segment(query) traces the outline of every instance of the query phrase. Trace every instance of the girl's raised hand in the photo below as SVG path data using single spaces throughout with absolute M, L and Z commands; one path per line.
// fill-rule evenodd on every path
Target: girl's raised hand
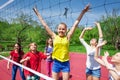
M 37 17 L 39 13 L 38 12 L 37 8 L 35 7 L 34 6 L 33 11 L 36 13 Z
M 99 22 L 95 22 L 95 25 L 100 25 L 100 23 Z
M 109 55 L 108 51 L 105 51 L 104 54 L 105 57 L 108 57 Z
M 90 27 L 86 27 L 85 30 L 92 30 L 94 28 Z
M 83 10 L 83 12 L 87 12 L 90 8 L 90 4 L 86 5 L 86 6 Z

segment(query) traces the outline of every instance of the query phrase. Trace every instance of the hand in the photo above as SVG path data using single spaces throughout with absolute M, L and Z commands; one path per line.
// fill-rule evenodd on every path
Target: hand
M 86 27 L 85 30 L 92 30 L 94 28 L 90 27 Z
M 100 25 L 100 23 L 99 22 L 95 22 L 96 25 Z
M 7 67 L 8 71 L 10 68 L 10 66 L 8 64 Z
M 87 12 L 90 8 L 90 4 L 88 4 L 83 10 L 83 12 Z
M 38 15 L 38 11 L 36 7 L 34 7 L 33 10 L 36 14 L 37 15 Z
M 106 44 L 107 42 L 105 39 L 103 42 L 97 45 L 97 47 L 100 47 Z
M 108 56 L 109 56 L 109 54 L 106 50 L 104 53 L 104 56 L 101 58 L 105 61 L 106 61 Z
M 50 56 L 50 54 L 48 53 L 45 54 L 48 56 Z
M 47 59 L 51 58 L 51 55 L 50 55 L 46 57 L 48 58 Z
M 26 61 L 31 59 L 29 58 L 31 57 L 26 57 L 25 61 L 26 59 Z
M 101 43 L 104 45 L 108 42 L 105 40 Z
M 105 57 L 108 57 L 109 55 L 108 51 L 105 51 L 104 54 Z

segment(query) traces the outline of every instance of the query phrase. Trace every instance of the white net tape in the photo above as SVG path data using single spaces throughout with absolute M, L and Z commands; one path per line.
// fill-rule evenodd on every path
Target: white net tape
M 45 75 L 38 72 L 27 67 L 18 63 L 16 63 L 16 62 L 9 59 L 1 55 L 0 56 L 0 57 L 8 61 L 21 67 L 35 74 L 36 75 L 37 75 L 42 78 L 48 80 L 55 80 Z
M 7 2 L 0 6 L 0 10 L 1 9 L 13 2 L 15 0 L 8 0 Z

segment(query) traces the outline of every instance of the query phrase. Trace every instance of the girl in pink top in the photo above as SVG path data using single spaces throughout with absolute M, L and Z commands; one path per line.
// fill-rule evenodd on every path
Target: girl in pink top
M 47 73 L 50 78 L 52 74 L 52 65 L 53 61 L 52 58 L 53 46 L 53 42 L 51 38 L 47 39 L 46 42 L 45 53 L 47 56 L 47 60 L 46 58 L 47 66 Z

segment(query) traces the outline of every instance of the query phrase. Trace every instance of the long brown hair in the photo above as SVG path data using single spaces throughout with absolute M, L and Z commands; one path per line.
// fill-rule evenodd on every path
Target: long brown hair
M 46 49 L 45 50 L 47 51 L 49 43 L 48 44 L 49 39 L 53 39 L 49 37 L 46 41 Z M 53 42 L 51 46 L 53 47 Z
M 18 53 L 20 54 L 21 50 L 22 52 L 21 45 L 20 43 L 16 43 L 15 42 L 15 46 L 17 44 L 19 47 Z
M 15 46 L 17 44 L 19 47 L 18 51 L 19 57 L 19 59 L 21 59 L 23 55 L 21 55 L 22 49 L 21 44 L 20 43 L 15 43 Z

